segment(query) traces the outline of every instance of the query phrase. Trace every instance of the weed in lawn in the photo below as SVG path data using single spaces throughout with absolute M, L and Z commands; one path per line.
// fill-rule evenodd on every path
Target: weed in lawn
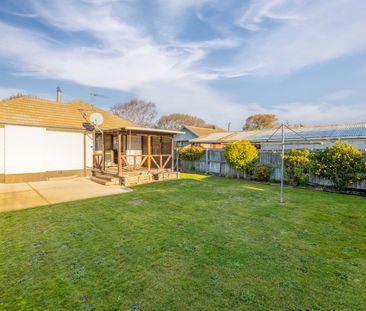
M 342 271 L 336 271 L 335 273 L 338 278 L 343 281 L 346 281 L 348 278 L 348 274 L 346 272 Z
M 38 251 L 33 254 L 31 259 L 30 262 L 31 265 L 37 265 L 35 266 L 39 265 L 44 262 L 45 253 L 42 251 Z
M 136 302 L 132 304 L 131 303 L 130 310 L 131 311 L 137 311 L 141 309 L 142 307 L 142 303 L 140 302 Z
M 324 310 L 317 305 L 315 305 L 309 308 L 304 309 L 307 311 L 320 311 Z
M 197 251 L 197 249 L 195 245 L 194 245 L 189 241 L 182 241 L 179 245 L 180 248 L 183 249 L 183 250 L 191 255 L 194 255 Z
M 278 287 L 281 289 L 284 289 L 289 287 L 287 283 L 286 282 L 282 282 L 282 281 L 278 283 Z
M 254 294 L 251 292 L 247 290 L 246 290 L 241 293 L 241 299 L 244 304 L 249 305 L 250 305 L 256 302 L 256 298 L 255 294 Z
M 84 277 L 86 273 L 86 267 L 79 262 L 78 260 L 74 260 L 71 265 L 71 270 L 73 273 L 72 277 L 75 281 L 76 280 L 80 279 Z
M 301 291 L 302 289 L 298 282 L 294 281 L 295 280 L 290 280 L 290 284 L 291 288 L 292 288 L 296 290 Z
M 211 276 L 209 279 L 209 283 L 212 285 L 217 285 L 219 282 L 219 277 L 215 275 L 216 276 Z
M 85 295 L 84 295 L 80 297 L 80 301 L 82 306 L 83 306 L 82 310 L 92 311 L 96 310 L 95 306 L 91 303 L 89 296 Z

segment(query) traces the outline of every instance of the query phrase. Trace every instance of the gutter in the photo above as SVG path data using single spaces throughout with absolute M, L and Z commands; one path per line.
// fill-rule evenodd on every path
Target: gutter
M 348 137 L 343 137 L 325 138 L 327 137 L 321 138 L 318 137 L 314 138 L 308 138 L 308 143 L 314 141 L 322 141 L 326 140 L 331 141 L 335 141 L 340 139 L 342 140 L 351 139 L 355 139 L 359 140 L 366 139 L 366 136 L 346 136 Z M 266 139 L 256 140 L 246 139 L 253 143 L 282 143 L 280 139 L 273 140 L 267 141 Z M 196 143 L 222 143 L 222 144 L 226 143 L 230 143 L 230 141 L 226 140 L 227 141 L 214 140 L 200 141 L 196 140 L 192 140 L 189 142 Z M 307 142 L 303 139 L 299 138 L 293 139 L 295 138 L 291 139 L 286 139 L 286 142 L 294 142 L 303 141 Z
M 138 127 L 126 126 L 128 127 L 123 127 L 122 129 L 134 131 L 134 130 L 137 131 L 154 132 L 158 132 L 172 134 L 184 134 L 184 132 L 180 131 L 171 130 L 159 129 L 150 128 Z

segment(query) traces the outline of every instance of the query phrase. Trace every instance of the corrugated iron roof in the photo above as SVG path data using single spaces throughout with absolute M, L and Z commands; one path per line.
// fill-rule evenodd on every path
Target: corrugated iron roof
M 287 128 L 284 129 L 284 135 L 286 140 L 294 140 L 327 139 L 348 138 L 352 137 L 359 138 L 366 138 L 366 123 L 356 123 L 358 124 L 338 125 L 308 127 L 294 128 L 291 130 Z M 232 141 L 245 139 L 255 143 L 255 142 L 272 141 L 281 141 L 281 132 L 279 129 L 274 135 L 275 129 L 267 129 L 263 130 L 247 131 L 235 132 L 215 133 L 190 140 L 191 142 L 202 143 L 223 143 Z

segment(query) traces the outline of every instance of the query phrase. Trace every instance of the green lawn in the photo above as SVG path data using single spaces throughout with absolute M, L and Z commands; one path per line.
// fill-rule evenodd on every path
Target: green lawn
M 72 310 L 308 310 L 366 310 L 366 198 L 298 189 L 286 189 L 286 204 L 278 204 L 278 187 L 221 178 L 206 177 L 198 175 L 184 175 L 181 180 L 138 186 L 131 193 L 0 214 L 0 309 L 9 310 L 29 309 Z

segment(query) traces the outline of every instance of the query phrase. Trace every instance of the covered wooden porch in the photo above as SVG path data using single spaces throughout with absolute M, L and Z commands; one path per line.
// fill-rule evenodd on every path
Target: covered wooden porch
M 94 137 L 93 164 L 93 180 L 100 183 L 107 184 L 121 184 L 128 185 L 134 183 L 141 183 L 175 178 L 179 177 L 174 168 L 174 143 L 173 136 L 181 132 L 166 130 L 131 127 L 123 128 L 104 130 L 99 132 L 95 132 Z

